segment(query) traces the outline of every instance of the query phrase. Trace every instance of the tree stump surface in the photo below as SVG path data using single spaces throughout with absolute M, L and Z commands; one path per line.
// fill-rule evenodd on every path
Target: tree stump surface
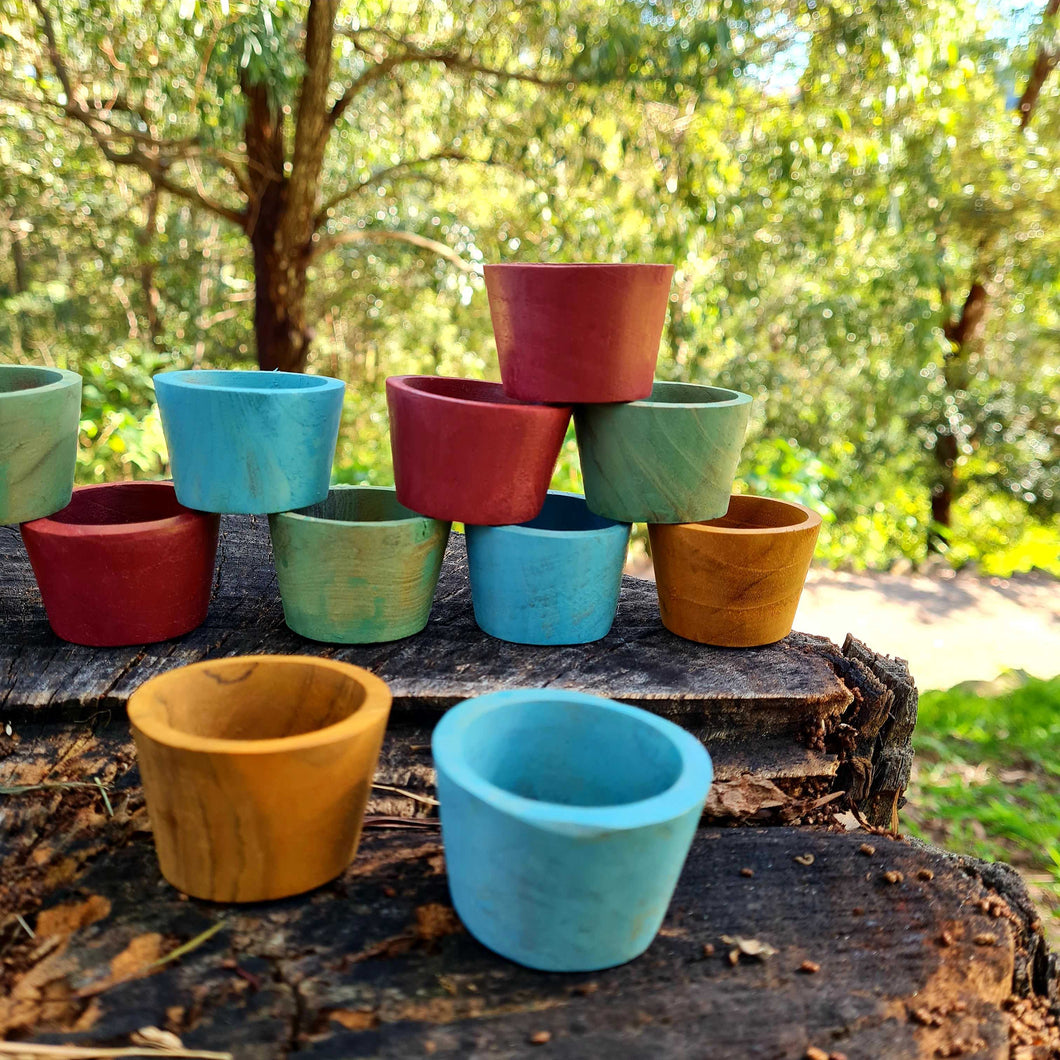
M 1051 1057 L 1060 1042 L 1047 1027 L 1058 977 L 1035 911 L 1015 872 L 881 834 L 894 821 L 909 775 L 917 692 L 904 666 L 849 638 L 842 649 L 823 638 L 795 634 L 768 648 L 731 652 L 683 642 L 661 628 L 652 585 L 627 578 L 615 628 L 605 641 L 573 649 L 527 648 L 489 640 L 474 627 L 461 539 L 452 542 L 429 627 L 421 636 L 387 645 L 343 649 L 304 641 L 283 626 L 264 519 L 225 519 L 211 618 L 179 641 L 133 649 L 95 650 L 64 644 L 50 634 L 17 533 L 0 527 L 0 1037 L 37 1043 L 127 1046 L 145 1026 L 178 1035 L 188 1049 L 217 1050 L 238 1057 L 560 1057 L 804 1057 L 810 1047 L 846 1057 L 1007 1057 Z M 719 778 L 661 934 L 643 957 L 620 968 L 588 975 L 550 975 L 522 969 L 480 947 L 462 928 L 449 903 L 429 758 L 429 732 L 440 713 L 462 698 L 499 688 L 545 684 L 617 697 L 672 718 L 701 737 L 716 759 Z M 250 906 L 217 905 L 180 896 L 159 874 L 123 704 L 145 677 L 200 658 L 261 652 L 321 654 L 367 666 L 392 684 L 396 700 L 358 857 L 340 879 L 305 896 Z

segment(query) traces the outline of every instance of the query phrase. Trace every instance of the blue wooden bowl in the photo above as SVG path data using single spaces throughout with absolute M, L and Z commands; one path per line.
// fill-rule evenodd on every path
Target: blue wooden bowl
M 694 835 L 712 778 L 712 759 L 699 741 L 676 725 L 643 710 L 587 694 L 558 690 L 528 689 L 495 693 L 465 701 L 448 711 L 434 730 L 432 745 L 450 890 L 455 908 L 471 934 L 490 949 L 520 964 L 547 971 L 589 971 L 618 965 L 637 957 L 649 946 L 662 923 Z
M 262 514 L 285 511 L 321 502 L 327 498 L 345 385 L 341 380 L 295 373 L 222 370 L 167 371 L 154 375 L 154 385 L 169 453 L 174 483 L 179 503 L 194 509 L 218 513 Z
M 466 526 L 466 538 L 473 605 L 476 621 L 482 630 L 493 637 L 517 643 L 540 645 L 584 644 L 604 637 L 610 629 L 615 615 L 631 526 L 592 514 L 581 495 L 550 491 L 539 515 L 528 522 L 505 526 Z

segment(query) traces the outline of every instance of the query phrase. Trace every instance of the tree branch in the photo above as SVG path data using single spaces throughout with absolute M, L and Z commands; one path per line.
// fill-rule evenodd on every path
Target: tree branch
M 310 251 L 310 256 L 315 257 L 341 245 L 366 242 L 385 242 L 392 241 L 403 242 L 426 250 L 449 261 L 463 271 L 472 274 L 477 274 L 479 270 L 477 266 L 465 260 L 454 250 L 446 244 L 415 233 L 381 229 L 356 229 L 330 236 L 315 236 Z
M 334 28 L 338 0 L 310 0 L 306 21 L 304 57 L 305 69 L 298 98 L 290 176 L 287 185 L 285 206 L 280 218 L 279 243 L 289 253 L 306 243 L 314 229 L 315 212 L 324 155 L 331 127 L 327 99 L 331 71 Z
M 175 159 L 162 157 L 167 145 L 179 157 L 181 152 L 189 149 L 193 141 L 175 141 L 170 144 L 150 138 L 145 145 L 141 135 L 115 125 L 86 107 L 76 97 L 74 83 L 60 50 L 52 19 L 42 0 L 31 0 L 40 16 L 47 45 L 48 57 L 65 96 L 65 104 L 54 103 L 65 115 L 81 124 L 89 133 L 106 159 L 116 166 L 131 166 L 147 174 L 155 186 L 204 208 L 242 227 L 245 223 L 246 213 L 216 201 L 202 191 L 184 187 L 171 179 L 165 172 Z M 114 140 L 119 136 L 133 141 L 125 153 L 115 149 Z
M 415 169 L 423 165 L 442 160 L 468 161 L 469 157 L 464 153 L 453 150 L 444 150 L 421 157 L 402 161 L 375 171 L 367 178 L 348 187 L 325 202 L 317 213 L 316 229 L 326 222 L 328 213 L 343 202 L 355 196 L 367 188 L 374 186 L 400 173 Z
M 500 80 L 518 81 L 551 88 L 565 87 L 577 81 L 572 76 L 548 77 L 532 70 L 510 70 L 479 63 L 470 56 L 451 49 L 427 50 L 406 39 L 379 29 L 357 30 L 346 29 L 339 31 L 354 43 L 355 48 L 370 59 L 372 64 L 361 73 L 331 108 L 330 125 L 337 123 L 356 96 L 370 85 L 382 79 L 397 66 L 412 63 L 438 63 L 449 69 L 478 74 Z M 386 39 L 399 50 L 382 55 L 377 55 L 360 43 L 359 37 L 367 33 Z
M 1038 51 L 1027 83 L 1019 101 L 1018 108 L 1020 115 L 1020 129 L 1026 129 L 1031 121 L 1038 102 L 1041 91 L 1050 73 L 1060 62 L 1060 51 L 1054 51 L 1044 45 Z M 1047 20 L 1057 15 L 1060 10 L 1060 0 L 1048 0 L 1043 18 Z

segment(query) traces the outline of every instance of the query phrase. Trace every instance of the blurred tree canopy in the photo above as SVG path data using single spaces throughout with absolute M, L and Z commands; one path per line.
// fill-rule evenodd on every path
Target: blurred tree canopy
M 68 365 L 86 376 L 83 478 L 161 474 L 164 452 L 149 377 L 160 366 L 245 364 L 326 371 L 352 384 L 337 466 L 344 480 L 389 478 L 382 379 L 405 370 L 489 376 L 497 371 L 480 263 L 499 260 L 669 260 L 678 265 L 658 375 L 738 387 L 757 398 L 741 484 L 815 504 L 828 519 L 821 549 L 829 560 L 877 567 L 933 549 L 1000 573 L 1036 565 L 1060 571 L 1060 365 L 1060 41 L 1056 0 L 1001 13 L 951 0 L 756 2 L 741 0 L 550 0 L 304 2 L 199 0 L 149 4 L 0 0 L 0 338 L 7 357 Z M 579 484 L 572 441 L 556 483 Z

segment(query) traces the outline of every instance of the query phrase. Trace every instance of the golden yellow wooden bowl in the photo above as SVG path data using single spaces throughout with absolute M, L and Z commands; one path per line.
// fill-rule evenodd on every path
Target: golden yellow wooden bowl
M 722 647 L 749 647 L 774 643 L 790 633 L 822 521 L 817 513 L 797 503 L 749 495 L 731 495 L 726 515 L 709 521 L 679 524 L 652 524 L 648 526 L 662 622 L 671 632 L 690 640 Z
M 391 691 L 383 681 L 362 668 L 330 660 L 298 656 L 243 656 L 196 663 L 148 680 L 130 698 L 128 708 L 162 875 L 174 886 L 192 896 L 216 901 L 247 902 L 280 898 L 310 890 L 340 875 L 356 853 L 365 809 L 391 705 Z

